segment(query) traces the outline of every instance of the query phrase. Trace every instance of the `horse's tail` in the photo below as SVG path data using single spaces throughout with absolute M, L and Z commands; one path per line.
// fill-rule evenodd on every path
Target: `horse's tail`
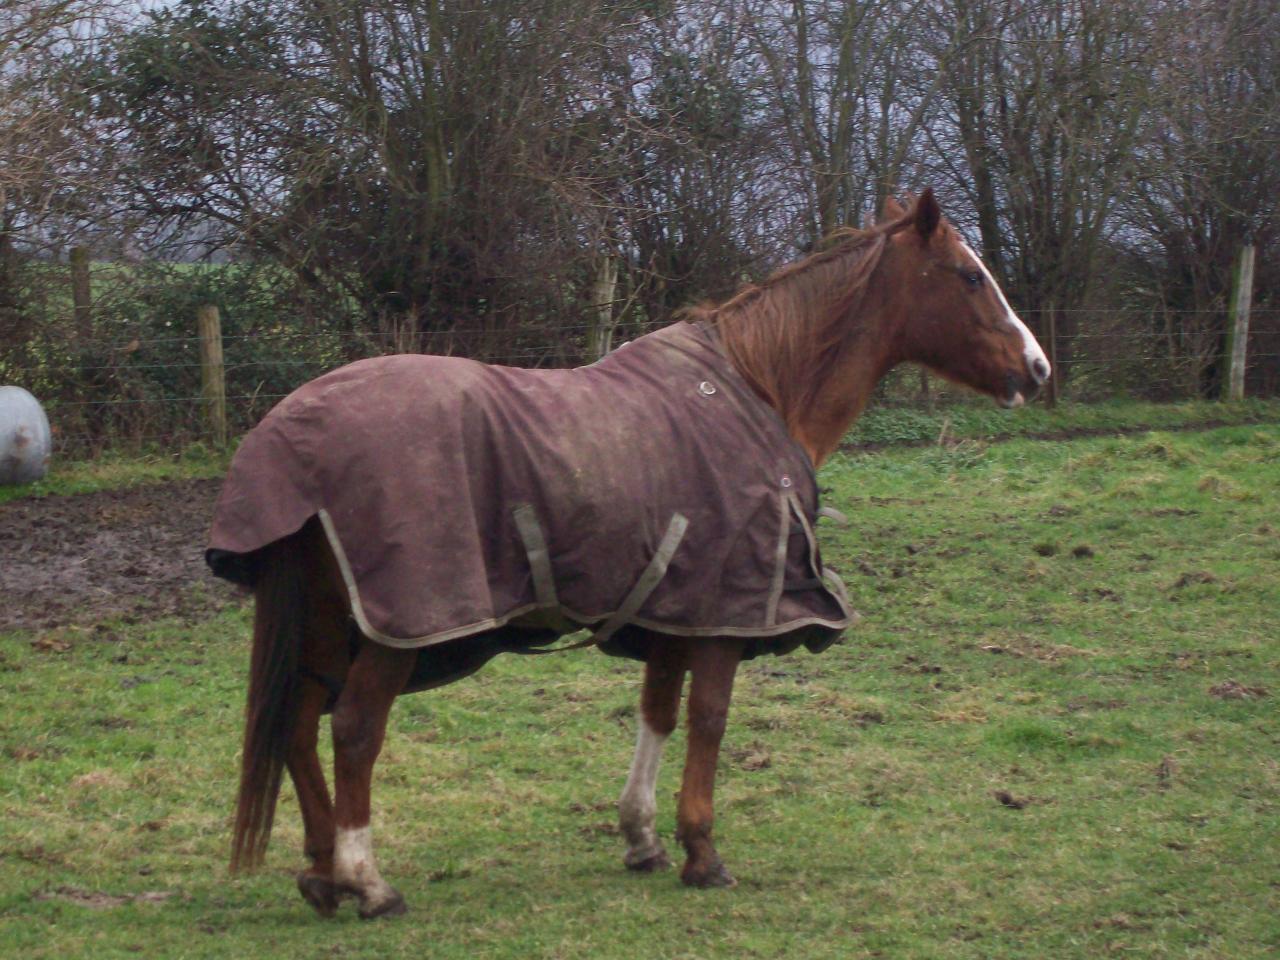
M 260 865 L 268 844 L 287 754 L 295 727 L 297 696 L 297 670 L 302 645 L 307 596 L 307 581 L 302 539 L 297 533 L 265 547 L 255 559 L 255 616 L 239 789 L 231 855 L 231 871 Z

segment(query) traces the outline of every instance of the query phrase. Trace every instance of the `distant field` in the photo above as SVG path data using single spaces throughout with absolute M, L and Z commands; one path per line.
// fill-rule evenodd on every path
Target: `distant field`
M 638 666 L 592 654 L 500 660 L 471 680 L 399 701 L 375 786 L 375 832 L 385 872 L 410 901 L 408 917 L 365 925 L 348 906 L 335 921 L 319 921 L 292 890 L 301 855 L 296 805 L 286 792 L 266 869 L 232 880 L 225 869 L 243 693 L 249 611 L 239 604 L 196 618 L 93 620 L 0 635 L 0 955 L 27 958 L 108 957 L 807 958 L 1259 958 L 1280 956 L 1280 634 L 1280 424 L 1259 422 L 1210 430 L 991 443 L 982 440 L 839 455 L 821 474 L 827 502 L 848 514 L 849 527 L 822 526 L 826 562 L 840 570 L 865 620 L 828 653 L 756 660 L 742 669 L 717 789 L 719 848 L 741 883 L 734 891 L 685 891 L 672 873 L 638 878 L 623 871 L 613 808 L 631 756 Z M 682 744 L 672 743 L 659 787 L 661 831 L 672 834 Z M 114 474 L 51 478 L 45 492 L 67 493 L 134 481 L 124 463 Z M 201 455 L 172 475 L 208 475 L 221 465 Z

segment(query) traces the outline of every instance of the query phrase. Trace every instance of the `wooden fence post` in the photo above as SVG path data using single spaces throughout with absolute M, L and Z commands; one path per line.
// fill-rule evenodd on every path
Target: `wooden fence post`
M 612 348 L 613 331 L 617 321 L 613 314 L 618 278 L 618 265 L 614 256 L 604 253 L 601 257 L 592 287 L 593 301 L 593 312 L 587 333 L 587 357 L 593 362 L 606 356 Z
M 219 309 L 214 305 L 203 305 L 197 309 L 197 323 L 200 342 L 202 395 L 212 439 L 219 447 L 227 445 L 227 437 L 225 374 Z
M 80 347 L 86 346 L 93 336 L 92 321 L 92 303 L 89 250 L 82 246 L 71 247 L 69 254 L 69 261 L 71 276 L 75 333 Z
M 1255 249 L 1251 242 L 1242 248 L 1231 299 L 1227 352 L 1229 364 L 1229 374 L 1224 398 L 1233 401 L 1243 400 L 1247 355 L 1247 346 L 1254 274 Z
M 1056 408 L 1060 395 L 1060 386 L 1063 374 L 1059 367 L 1058 354 L 1058 344 L 1056 314 L 1056 304 L 1051 300 L 1047 306 L 1047 335 L 1048 357 L 1052 372 L 1048 385 L 1048 389 L 1045 398 L 1049 407 Z

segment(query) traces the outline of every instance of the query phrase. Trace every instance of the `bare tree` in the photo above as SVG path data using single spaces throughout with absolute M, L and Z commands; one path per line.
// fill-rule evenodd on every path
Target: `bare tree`
M 85 135 L 65 102 L 69 92 L 55 68 L 57 57 L 78 42 L 86 42 L 107 20 L 113 5 L 102 0 L 11 0 L 0 7 L 0 100 L 5 104 L 0 116 L 0 338 L 18 344 L 29 336 L 29 319 L 21 304 L 22 263 L 26 257 L 57 242 L 83 211 L 86 194 L 97 179 L 97 167 L 86 163 Z
M 752 42 L 752 52 L 769 84 L 771 117 L 780 164 L 798 213 L 804 245 L 812 246 L 839 226 L 859 223 L 867 213 L 878 210 L 882 200 L 912 178 L 912 156 L 944 70 L 919 41 L 925 22 L 926 5 L 918 0 L 863 0 L 857 2 L 748 0 L 740 9 Z
M 1249 0 L 1162 3 L 1152 11 L 1160 55 L 1153 61 L 1152 109 L 1143 117 L 1139 175 L 1124 216 L 1133 231 L 1126 250 L 1137 266 L 1158 332 L 1165 336 L 1170 356 L 1185 373 L 1191 389 L 1215 395 L 1224 372 L 1221 367 L 1233 265 L 1244 243 L 1252 240 L 1263 254 L 1274 245 L 1280 225 L 1280 169 L 1275 162 L 1280 138 L 1280 12 L 1274 4 Z M 1259 290 L 1270 288 L 1264 265 Z
M 583 243 L 584 219 L 572 203 L 598 146 L 593 135 L 593 69 L 603 48 L 627 57 L 628 6 L 583 9 L 551 0 L 499 0 L 468 7 L 434 2 L 328 0 L 290 3 L 193 4 L 153 14 L 101 68 L 109 81 L 97 106 L 131 156 L 126 200 L 169 228 L 185 221 L 221 224 L 224 241 L 282 262 L 325 296 L 343 298 L 365 316 L 364 327 L 390 330 L 407 346 L 429 335 L 435 349 L 453 349 L 451 337 L 470 338 L 466 350 L 489 353 L 500 335 L 509 351 L 523 324 L 584 308 L 571 291 L 590 287 L 593 259 Z
M 943 0 L 936 9 L 948 49 L 958 51 L 942 91 L 943 121 L 931 128 L 938 157 L 952 159 L 952 181 L 969 195 L 986 261 L 1009 281 L 1011 293 L 1050 345 L 1061 378 L 1069 375 L 1081 314 L 1088 304 L 1117 205 L 1132 181 L 1140 120 L 1146 108 L 1151 35 L 1144 3 L 1064 0 L 1051 4 L 1023 4 L 1005 0 Z
M 778 228 L 779 185 L 768 162 L 770 132 L 765 125 L 761 87 L 753 74 L 747 39 L 738 20 L 718 17 L 713 5 L 688 4 L 673 8 L 671 15 L 652 22 L 634 62 L 619 70 L 620 99 L 614 104 L 613 120 L 621 126 L 620 149 L 609 194 L 627 251 L 633 290 L 647 317 L 659 319 L 692 300 L 727 293 L 783 246 L 768 228 Z

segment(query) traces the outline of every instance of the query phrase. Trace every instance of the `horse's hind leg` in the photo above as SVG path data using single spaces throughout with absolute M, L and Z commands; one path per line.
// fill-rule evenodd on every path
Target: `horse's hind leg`
M 331 718 L 335 755 L 335 834 L 333 879 L 341 893 L 358 896 L 360 916 L 366 919 L 405 912 L 403 897 L 380 876 L 373 853 L 370 825 L 370 790 L 373 767 L 383 742 L 391 704 L 407 683 L 418 653 L 414 650 L 399 650 L 368 641 L 362 645 L 353 662 Z
M 297 794 L 304 827 L 304 852 L 310 861 L 310 867 L 297 875 L 298 888 L 305 900 L 323 916 L 330 917 L 337 911 L 339 896 L 332 877 L 335 829 L 332 803 L 316 749 L 319 720 L 329 694 L 327 689 L 315 682 L 306 684 L 301 692 L 297 723 L 286 763 Z
M 298 798 L 304 829 L 304 852 L 311 864 L 296 877 L 300 894 L 323 916 L 332 916 L 337 910 L 340 896 L 332 878 L 335 832 L 333 805 L 317 751 L 318 725 L 324 710 L 343 683 L 350 665 L 349 618 L 335 563 L 319 530 L 311 529 L 312 540 L 304 550 L 308 591 L 302 643 L 298 664 L 302 676 L 298 684 L 296 718 L 285 761 Z
M 656 780 L 663 747 L 675 727 L 685 672 L 684 650 L 679 641 L 655 637 L 647 660 L 637 727 L 637 743 L 628 778 L 619 802 L 620 828 L 629 846 L 623 861 L 629 869 L 640 872 L 650 872 L 668 867 L 671 862 L 656 832 Z
M 677 813 L 677 834 L 688 855 L 680 877 L 685 884 L 700 887 L 733 886 L 736 882 L 723 864 L 712 842 L 714 780 L 720 744 L 725 729 L 736 669 L 741 659 L 742 644 L 740 640 L 718 638 L 691 641 L 689 665 L 691 680 L 688 702 L 688 749 Z

